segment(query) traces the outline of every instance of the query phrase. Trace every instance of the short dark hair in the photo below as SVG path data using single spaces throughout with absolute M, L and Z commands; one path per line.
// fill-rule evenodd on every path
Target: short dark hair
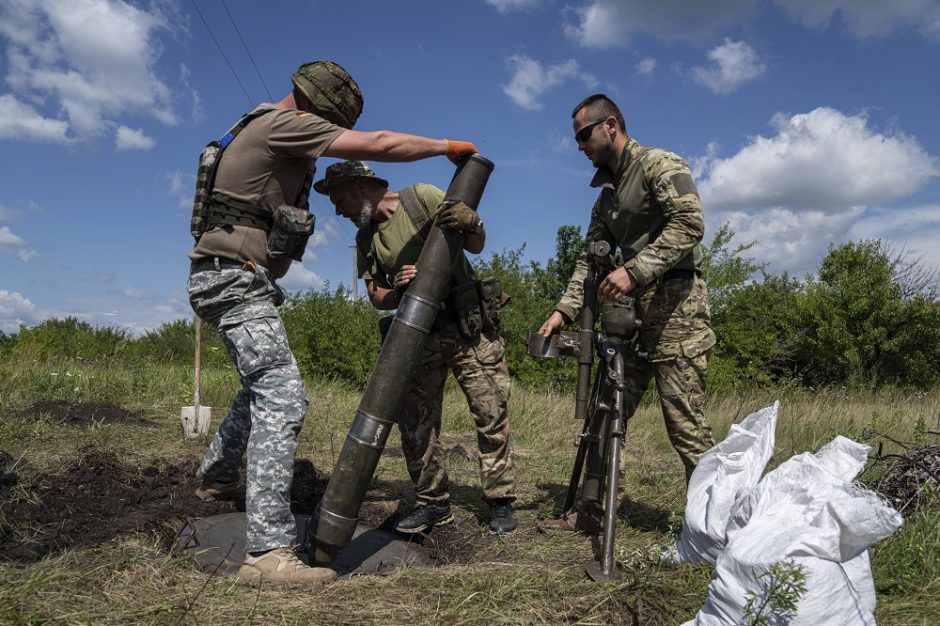
M 611 116 L 615 117 L 618 123 L 620 130 L 625 133 L 626 129 L 625 121 L 621 112 L 617 105 L 609 98 L 605 94 L 599 93 L 590 96 L 581 101 L 572 112 L 572 120 L 581 109 L 587 108 L 590 116 L 596 121 L 602 120 Z

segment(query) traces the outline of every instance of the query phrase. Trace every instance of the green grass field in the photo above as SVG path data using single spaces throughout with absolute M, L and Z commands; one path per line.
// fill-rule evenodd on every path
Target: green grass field
M 657 556 L 676 540 L 686 496 L 681 464 L 667 441 L 657 405 L 645 403 L 627 428 L 627 498 L 618 518 L 617 558 L 626 575 L 617 583 L 599 585 L 587 579 L 583 566 L 592 553 L 591 537 L 540 534 L 536 521 L 559 513 L 575 451 L 572 444 L 576 430 L 570 397 L 515 387 L 510 406 L 517 462 L 519 531 L 501 539 L 485 532 L 486 509 L 480 498 L 472 423 L 461 394 L 449 387 L 444 407 L 444 438 L 457 523 L 440 531 L 437 567 L 402 569 L 390 575 L 353 577 L 314 591 L 255 589 L 236 580 L 203 572 L 168 549 L 184 518 L 230 511 L 229 504 L 202 505 L 193 495 L 192 473 L 209 439 L 184 440 L 179 427 L 180 407 L 192 404 L 190 372 L 184 368 L 102 366 L 75 361 L 59 363 L 6 363 L 0 366 L 0 467 L 0 624 L 677 624 L 692 617 L 704 601 L 711 571 L 709 566 L 668 566 Z M 767 390 L 750 394 L 709 398 L 707 413 L 719 441 L 734 422 L 778 399 L 782 402 L 773 467 L 796 453 L 815 449 L 839 434 L 876 446 L 883 441 L 885 454 L 904 450 L 895 441 L 937 443 L 940 389 L 927 393 L 825 391 L 820 393 Z M 871 550 L 880 625 L 940 624 L 940 502 L 928 496 L 899 532 Z M 308 380 L 309 410 L 297 453 L 306 474 L 297 481 L 307 496 L 320 491 L 341 447 L 359 396 L 337 384 Z M 384 524 L 412 504 L 411 486 L 393 434 L 362 509 L 363 520 Z M 203 403 L 213 407 L 213 428 L 221 418 L 238 382 L 232 370 L 205 372 Z M 887 466 L 873 462 L 862 479 L 874 485 Z

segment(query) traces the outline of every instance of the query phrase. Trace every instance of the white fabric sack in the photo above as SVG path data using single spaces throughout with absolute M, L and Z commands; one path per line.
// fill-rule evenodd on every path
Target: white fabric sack
M 690 480 L 681 536 L 676 546 L 677 560 L 681 562 L 696 563 L 704 561 L 713 564 L 724 549 L 726 541 L 726 526 L 735 502 L 742 494 L 756 485 L 773 452 L 779 401 L 774 404 L 750 415 L 738 424 L 733 425 L 725 439 L 702 456 Z
M 876 495 L 852 482 L 864 465 L 870 448 L 839 436 L 816 454 L 806 453 L 795 456 L 764 477 L 756 487 L 739 499 L 727 524 L 727 546 L 718 559 L 706 602 L 696 617 L 684 626 L 712 626 L 744 623 L 748 591 L 760 593 L 763 587 L 761 576 L 775 563 L 790 560 L 803 568 L 807 591 L 797 605 L 797 612 L 787 620 L 764 613 L 769 623 L 795 626 L 874 625 L 875 595 L 867 548 L 895 532 L 903 522 L 901 515 Z

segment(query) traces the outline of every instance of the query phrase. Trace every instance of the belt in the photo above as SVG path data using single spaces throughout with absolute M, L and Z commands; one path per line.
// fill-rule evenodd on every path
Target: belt
M 694 279 L 696 275 L 696 271 L 692 270 L 678 269 L 672 269 L 665 272 L 662 276 L 662 281 L 677 279 L 690 280 Z
M 246 262 L 237 261 L 223 257 L 205 257 L 191 263 L 191 268 L 190 273 L 192 274 L 200 272 L 221 269 L 244 269 Z

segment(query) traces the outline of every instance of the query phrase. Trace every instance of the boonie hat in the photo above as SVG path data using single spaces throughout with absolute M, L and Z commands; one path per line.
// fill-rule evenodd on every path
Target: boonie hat
M 363 96 L 357 83 L 343 67 L 333 61 L 321 60 L 302 64 L 292 76 L 292 82 L 311 103 L 314 111 L 344 128 L 351 129 L 359 118 L 363 107 Z
M 321 194 L 328 195 L 333 187 L 358 178 L 367 178 L 375 180 L 387 187 L 389 182 L 377 176 L 373 170 L 365 163 L 361 161 L 342 161 L 328 166 L 323 179 L 316 182 L 313 186 L 314 190 Z

